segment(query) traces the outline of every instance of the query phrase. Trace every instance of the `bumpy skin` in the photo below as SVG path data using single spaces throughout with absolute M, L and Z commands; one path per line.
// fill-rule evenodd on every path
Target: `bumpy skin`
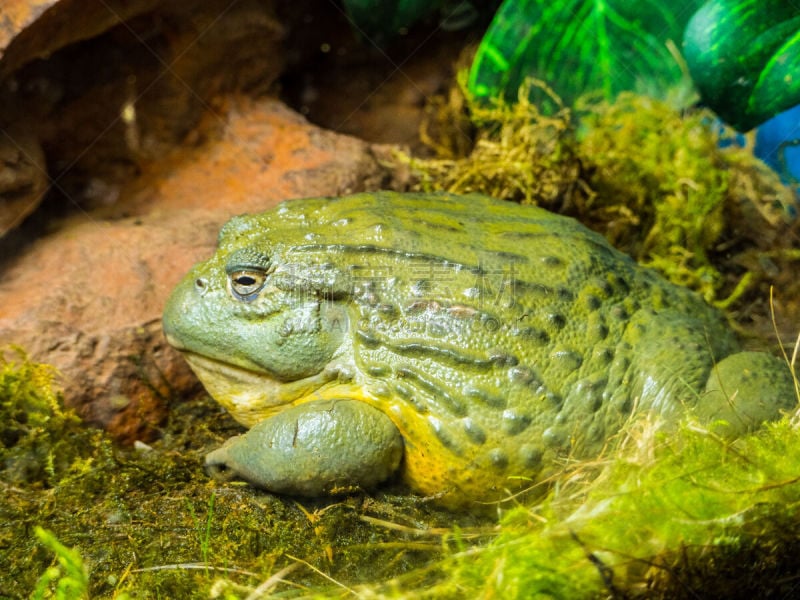
M 298 412 L 330 398 L 354 400 L 351 406 L 376 409 L 390 420 L 405 444 L 399 471 L 410 487 L 453 504 L 499 497 L 523 478 L 540 478 L 562 458 L 595 456 L 635 411 L 650 410 L 670 420 L 694 405 L 706 419 L 726 418 L 733 436 L 793 405 L 793 386 L 788 368 L 768 354 L 742 354 L 721 316 L 689 291 L 670 284 L 612 248 L 602 237 L 568 218 L 479 196 L 407 195 L 384 192 L 339 198 L 289 201 L 264 214 L 236 217 L 221 230 L 217 254 L 194 268 L 174 291 L 163 316 L 167 340 L 180 349 L 210 393 L 248 428 L 296 405 Z M 224 463 L 235 471 L 283 470 L 293 461 L 290 449 L 283 458 L 265 457 L 252 443 Z M 344 470 L 362 488 L 378 482 L 358 475 L 388 461 L 379 450 L 353 460 Z M 300 461 L 295 483 L 281 483 L 280 492 L 312 494 L 329 491 L 327 483 L 309 487 Z M 320 451 L 340 456 L 341 452 L 322 427 L 317 440 Z M 259 425 L 259 438 L 273 435 L 273 425 Z M 338 417 L 337 435 L 347 428 L 348 417 Z M 270 487 L 268 474 L 255 483 Z M 720 362 L 720 375 L 711 369 Z

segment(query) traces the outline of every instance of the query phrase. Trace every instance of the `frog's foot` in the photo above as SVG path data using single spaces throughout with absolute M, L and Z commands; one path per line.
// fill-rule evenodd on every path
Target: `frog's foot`
M 246 433 L 230 439 L 220 448 L 206 456 L 206 468 L 214 478 L 225 480 L 241 479 L 272 492 L 306 496 L 315 496 L 370 488 L 385 480 L 398 468 L 403 452 L 402 438 L 396 427 L 384 413 L 360 401 L 343 399 L 307 402 L 287 409 L 277 415 L 259 423 Z
M 715 424 L 715 430 L 727 437 L 735 437 L 753 430 L 763 422 L 778 419 L 783 412 L 796 408 L 798 401 L 791 372 L 785 362 L 771 355 L 761 352 L 739 352 L 725 358 L 716 364 L 709 377 L 704 393 L 699 400 L 696 409 L 697 416 L 705 423 Z

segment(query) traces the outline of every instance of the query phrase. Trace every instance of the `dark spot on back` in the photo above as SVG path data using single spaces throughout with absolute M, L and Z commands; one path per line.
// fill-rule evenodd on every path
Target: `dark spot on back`
M 629 314 L 627 310 L 623 306 L 619 305 L 614 305 L 609 312 L 612 317 L 618 320 L 623 321 L 629 319 Z
M 441 223 L 437 223 L 425 222 L 424 224 L 430 229 L 442 231 L 455 232 L 462 232 L 464 228 L 445 224 Z
M 573 301 L 575 296 L 572 290 L 568 288 L 562 286 L 557 289 L 558 296 L 561 300 L 569 302 Z
M 555 351 L 550 355 L 551 359 L 559 362 L 562 366 L 561 368 L 567 371 L 575 370 L 579 368 L 583 361 L 582 355 L 575 351 L 570 349 L 566 349 L 562 348 Z
M 519 447 L 519 455 L 522 462 L 527 468 L 535 468 L 540 466 L 543 456 L 543 450 L 538 447 L 532 446 L 528 444 L 525 444 Z
M 373 377 L 380 378 L 385 377 L 391 373 L 389 367 L 382 365 L 372 365 L 367 368 L 367 374 Z
M 599 346 L 595 348 L 593 355 L 594 359 L 598 361 L 603 364 L 607 364 L 610 363 L 614 356 L 613 350 L 607 347 Z
M 505 410 L 503 413 L 502 427 L 503 431 L 509 435 L 517 435 L 526 429 L 530 424 L 532 420 L 530 416 L 520 414 L 512 410 Z
M 623 294 L 627 294 L 630 290 L 630 286 L 627 279 L 618 274 L 612 273 L 610 277 L 613 285 Z
M 455 398 L 444 389 L 439 383 L 429 379 L 422 374 L 408 367 L 401 367 L 396 370 L 396 375 L 406 379 L 429 394 L 433 399 L 449 412 L 456 416 L 466 416 L 467 412 L 466 408 L 460 400 Z
M 593 311 L 598 309 L 602 306 L 602 301 L 596 296 L 592 294 L 588 294 L 585 298 L 585 305 L 588 310 Z
M 512 382 L 524 385 L 528 385 L 536 381 L 536 376 L 530 368 L 523 366 L 513 366 L 509 371 L 509 377 Z
M 597 289 L 598 293 L 600 293 L 603 298 L 607 298 L 613 294 L 613 289 L 610 283 L 604 279 L 598 278 L 591 280 L 591 282 Z
M 498 470 L 504 470 L 508 465 L 508 460 L 507 456 L 503 450 L 499 448 L 495 448 L 488 452 L 489 459 L 493 467 Z
M 503 367 L 504 366 L 516 366 L 519 362 L 518 358 L 510 354 L 499 351 L 495 351 L 490 355 L 490 359 L 495 365 Z
M 429 310 L 436 311 L 440 310 L 441 306 L 438 302 L 430 300 L 419 300 L 411 303 L 404 308 L 404 313 L 411 315 L 419 314 Z
M 565 316 L 559 313 L 552 313 L 547 315 L 547 321 L 555 328 L 559 330 L 565 326 L 567 321 Z
M 545 266 L 552 267 L 557 267 L 562 266 L 563 262 L 559 257 L 553 256 L 544 256 L 539 259 Z
M 554 293 L 554 289 L 551 287 L 539 282 L 528 282 L 514 278 L 513 280 L 509 280 L 508 284 L 515 292 L 531 296 L 543 298 L 551 297 Z
M 357 330 L 357 336 L 361 342 L 365 346 L 369 348 L 374 348 L 380 345 L 380 340 L 374 336 L 362 330 Z
M 527 239 L 539 237 L 543 234 L 536 232 L 529 232 L 513 230 L 507 230 L 500 233 L 499 235 L 503 237 L 515 239 Z
M 398 395 L 403 399 L 408 400 L 413 397 L 413 393 L 412 389 L 408 386 L 402 383 L 394 383 L 394 388 Z
M 609 333 L 609 327 L 604 323 L 597 323 L 593 328 L 592 333 L 596 341 L 601 341 L 606 339 Z
M 549 334 L 544 330 L 532 327 L 526 327 L 524 328 L 515 328 L 511 330 L 511 335 L 515 336 L 541 344 L 547 344 L 550 340 Z
M 520 264 L 523 263 L 527 263 L 529 260 L 527 256 L 522 255 L 515 253 L 504 251 L 498 251 L 494 253 L 497 258 L 503 261 L 511 262 Z

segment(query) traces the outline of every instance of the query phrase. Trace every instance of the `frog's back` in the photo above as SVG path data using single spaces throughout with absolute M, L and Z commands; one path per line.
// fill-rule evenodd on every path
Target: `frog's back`
M 259 233 L 275 240 L 275 249 L 285 261 L 317 265 L 336 274 L 330 298 L 347 297 L 353 360 L 368 401 L 390 415 L 406 440 L 406 477 L 420 489 L 442 489 L 444 482 L 458 480 L 463 490 L 478 489 L 497 481 L 497 475 L 531 475 L 563 453 L 594 453 L 633 411 L 636 360 L 631 347 L 658 315 L 671 312 L 690 316 L 690 326 L 706 330 L 711 355 L 725 355 L 734 343 L 718 314 L 689 292 L 669 284 L 611 247 L 603 238 L 573 220 L 533 207 L 524 207 L 479 196 L 415 195 L 385 192 L 340 198 L 291 201 L 265 216 Z M 712 359 L 699 359 L 695 384 L 705 380 Z M 677 373 L 683 357 L 673 357 Z
M 266 213 L 235 218 L 222 229 L 221 238 L 225 237 L 241 223 L 246 231 L 255 238 L 271 237 L 282 244 L 291 244 L 306 252 L 314 251 L 314 244 L 354 255 L 372 248 L 407 254 L 410 259 L 431 257 L 456 264 L 482 265 L 487 268 L 502 267 L 514 263 L 536 268 L 527 255 L 530 248 L 542 247 L 541 256 L 548 245 L 556 253 L 569 250 L 558 241 L 565 240 L 570 245 L 581 241 L 605 250 L 610 248 L 603 238 L 569 218 L 559 216 L 538 207 L 525 207 L 479 195 L 417 194 L 386 192 L 375 192 L 342 197 L 291 200 Z M 253 227 L 253 219 L 260 219 L 259 227 Z

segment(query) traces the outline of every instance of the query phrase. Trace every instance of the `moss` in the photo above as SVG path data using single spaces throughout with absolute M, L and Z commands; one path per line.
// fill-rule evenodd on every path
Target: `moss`
M 713 122 L 713 115 L 705 110 L 682 114 L 665 104 L 643 96 L 623 94 L 613 103 L 588 104 L 582 116 L 584 133 L 580 141 L 580 153 L 587 170 L 587 182 L 596 197 L 591 200 L 608 212 L 607 222 L 627 210 L 627 223 L 614 229 L 612 242 L 624 247 L 640 261 L 659 270 L 675 283 L 693 288 L 711 302 L 730 304 L 745 289 L 725 280 L 722 263 L 713 255 L 745 236 L 738 229 L 766 228 L 776 230 L 788 230 L 781 217 L 795 202 L 792 190 L 752 154 L 752 140 L 740 147 L 733 131 Z M 752 220 L 748 223 L 743 219 L 745 212 Z
M 81 447 L 80 441 L 94 436 L 83 428 L 74 413 L 62 409 L 60 396 L 54 383 L 57 374 L 52 366 L 29 362 L 21 349 L 0 349 L 0 469 L 3 481 L 15 486 L 23 485 L 32 489 L 49 489 L 72 478 L 78 478 L 93 468 L 94 458 Z
M 88 574 L 80 554 L 74 550 L 66 547 L 58 541 L 52 533 L 37 526 L 35 533 L 41 543 L 55 554 L 58 565 L 48 568 L 39 579 L 35 589 L 31 595 L 32 600 L 39 600 L 50 596 L 49 591 L 53 588 L 52 595 L 59 600 L 72 600 L 88 598 Z
M 485 545 L 447 544 L 449 554 L 440 562 L 437 577 L 430 579 L 431 569 L 409 575 L 363 592 L 371 597 L 421 597 L 600 598 L 790 597 L 800 573 L 798 549 L 800 527 L 800 432 L 795 421 L 788 417 L 734 443 L 724 441 L 689 420 L 676 431 L 664 432 L 647 420 L 632 424 L 621 450 L 602 460 L 571 466 L 545 500 L 532 506 L 518 506 L 505 514 L 498 535 Z
M 416 189 L 422 191 L 446 190 L 455 193 L 478 192 L 504 199 L 541 205 L 553 209 L 559 208 L 569 197 L 579 178 L 580 168 L 574 129 L 570 121 L 571 113 L 547 87 L 540 83 L 560 107 L 553 115 L 543 115 L 531 101 L 526 87 L 520 90 L 518 103 L 511 104 L 496 101 L 490 108 L 469 101 L 457 87 L 451 91 L 448 101 L 435 103 L 429 118 L 423 126 L 422 138 L 438 153 L 437 159 L 419 159 L 401 155 L 402 159 L 409 163 L 419 178 Z

